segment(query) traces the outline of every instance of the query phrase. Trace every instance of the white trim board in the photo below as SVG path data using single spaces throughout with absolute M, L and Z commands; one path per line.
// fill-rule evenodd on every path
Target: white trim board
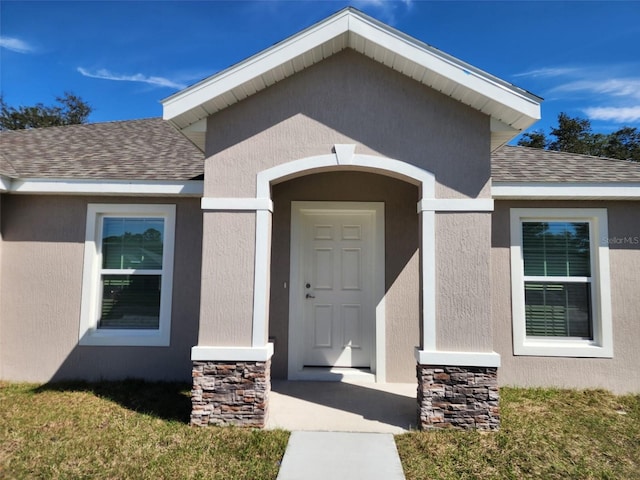
M 124 180 L 108 180 L 66 179 L 15 179 L 9 182 L 8 192 L 19 194 L 56 194 L 77 195 L 160 196 L 175 196 L 198 197 L 202 196 L 204 182 L 197 180 L 183 181 L 139 180 L 134 181 Z
M 423 199 L 418 202 L 417 209 L 418 213 L 426 211 L 441 211 L 464 212 L 490 212 L 494 210 L 494 200 L 490 198 L 449 199 L 436 198 L 434 199 Z
M 465 366 L 482 367 L 500 367 L 501 358 L 499 354 L 495 352 L 474 352 L 442 351 L 422 350 L 415 348 L 414 355 L 418 364 L 423 365 Z
M 543 199 L 547 200 L 562 199 L 629 200 L 640 199 L 640 183 L 553 183 L 531 182 L 524 183 L 512 182 L 494 182 L 491 191 L 493 199 Z
M 191 361 L 266 361 L 272 357 L 274 350 L 273 343 L 269 343 L 264 346 L 258 347 L 230 347 L 208 346 L 194 346 L 191 350 Z
M 248 211 L 266 211 L 273 212 L 273 203 L 271 199 L 267 198 L 233 198 L 211 197 L 203 197 L 201 201 L 201 209 L 206 210 L 233 211 L 231 210 Z
M 9 191 L 11 187 L 11 183 L 12 183 L 10 178 L 0 175 L 0 192 L 4 192 Z

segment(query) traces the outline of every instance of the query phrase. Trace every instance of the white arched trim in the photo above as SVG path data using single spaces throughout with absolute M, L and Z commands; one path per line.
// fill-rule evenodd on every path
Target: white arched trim
M 270 198 L 271 185 L 283 182 L 287 180 L 319 171 L 329 171 L 338 169 L 368 171 L 376 173 L 383 173 L 387 176 L 401 179 L 421 187 L 422 198 L 427 199 L 435 198 L 435 178 L 433 174 L 410 164 L 397 160 L 372 155 L 356 154 L 349 152 L 350 145 L 336 145 L 335 148 L 338 153 L 316 156 L 290 162 L 276 166 L 258 173 L 257 178 L 257 198 Z
M 429 172 L 407 163 L 389 158 L 355 153 L 355 145 L 335 145 L 334 149 L 335 153 L 310 157 L 272 167 L 257 174 L 256 197 L 262 201 L 271 201 L 271 185 L 302 176 L 323 171 L 352 170 L 372 172 L 403 180 L 419 187 L 422 197 L 419 202 L 433 199 L 435 195 L 435 176 Z M 258 209 L 256 226 L 253 333 L 252 342 L 253 347 L 262 347 L 266 344 L 268 336 L 267 330 L 270 261 L 269 250 L 271 234 L 271 212 Z M 423 348 L 435 351 L 436 318 L 435 313 L 435 210 L 420 210 L 422 221 L 422 235 L 421 252 L 423 263 Z

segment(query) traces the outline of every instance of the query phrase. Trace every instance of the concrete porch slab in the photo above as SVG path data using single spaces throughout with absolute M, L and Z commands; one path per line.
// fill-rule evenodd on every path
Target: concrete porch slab
M 279 428 L 294 431 L 366 432 L 399 434 L 417 428 L 417 383 L 365 383 L 343 382 L 316 382 L 272 380 L 272 389 L 269 395 L 269 414 L 266 428 L 271 429 Z
M 288 443 L 277 480 L 312 480 L 343 479 L 356 480 L 360 479 L 375 480 L 404 480 L 405 478 L 392 434 L 329 432 L 293 432 Z

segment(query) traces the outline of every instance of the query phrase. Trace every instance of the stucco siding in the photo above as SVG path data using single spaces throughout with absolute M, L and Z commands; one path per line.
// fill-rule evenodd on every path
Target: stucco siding
M 436 218 L 436 324 L 437 332 L 436 345 L 439 350 L 456 351 L 489 352 L 493 350 L 493 342 L 491 322 L 491 307 L 489 299 L 491 294 L 490 273 L 491 213 L 437 213 Z
M 273 189 L 274 210 L 273 219 L 273 235 L 271 259 L 270 336 L 276 339 L 276 347 L 272 365 L 274 378 L 286 378 L 287 371 L 290 276 L 291 201 L 336 201 L 385 202 L 385 278 L 386 326 L 387 336 L 385 342 L 387 382 L 409 382 L 415 380 L 415 361 L 413 357 L 413 349 L 419 340 L 419 288 L 418 217 L 416 210 L 418 191 L 416 187 L 401 181 L 378 175 L 356 172 L 332 172 L 307 176 L 276 185 Z
M 205 195 L 216 197 L 253 197 L 256 190 L 255 176 L 257 172 L 284 163 L 316 155 L 330 154 L 333 144 L 354 143 L 358 153 L 378 155 L 403 161 L 435 173 L 437 180 L 437 197 L 448 198 L 489 196 L 490 160 L 489 117 L 420 84 L 355 52 L 348 50 L 331 57 L 273 86 L 210 117 L 207 128 L 205 172 Z
M 201 213 L 197 199 L 158 199 L 52 196 L 25 196 L 11 195 L 3 197 L 2 210 L 3 252 L 0 274 L 2 335 L 0 339 L 2 379 L 39 382 L 64 379 L 111 379 L 133 377 L 162 380 L 188 380 L 190 376 L 190 348 L 196 343 L 199 311 L 201 232 Z M 87 203 L 171 203 L 177 205 L 174 268 L 174 280 L 170 347 L 104 347 L 78 346 Z
M 499 381 L 501 385 L 533 386 L 550 386 L 580 388 L 605 388 L 617 393 L 640 392 L 640 350 L 637 345 L 640 334 L 640 299 L 637 294 L 640 281 L 640 202 L 602 202 L 592 201 L 570 202 L 516 202 L 498 201 L 493 218 L 492 251 L 492 304 L 496 351 L 502 355 L 502 366 L 499 370 Z M 606 208 L 608 215 L 608 230 L 613 331 L 613 358 L 583 358 L 514 356 L 512 343 L 510 257 L 510 229 L 509 208 L 538 208 Z
M 255 212 L 204 212 L 202 288 L 198 345 L 233 346 L 251 346 L 252 334 L 255 245 Z

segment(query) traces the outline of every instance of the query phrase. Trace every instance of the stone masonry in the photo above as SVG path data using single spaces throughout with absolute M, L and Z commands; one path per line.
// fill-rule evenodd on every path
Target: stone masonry
M 220 426 L 232 425 L 244 427 L 264 428 L 267 418 L 267 402 L 270 389 L 270 360 L 265 362 L 247 361 L 243 362 L 203 361 L 194 361 L 192 370 L 193 386 L 191 394 L 192 401 L 191 426 L 197 426 L 215 425 Z
M 421 429 L 425 430 L 446 428 L 471 429 L 490 431 L 499 429 L 500 420 L 499 413 L 499 392 L 497 384 L 497 368 L 493 367 L 449 366 L 417 365 L 418 389 L 418 423 Z

